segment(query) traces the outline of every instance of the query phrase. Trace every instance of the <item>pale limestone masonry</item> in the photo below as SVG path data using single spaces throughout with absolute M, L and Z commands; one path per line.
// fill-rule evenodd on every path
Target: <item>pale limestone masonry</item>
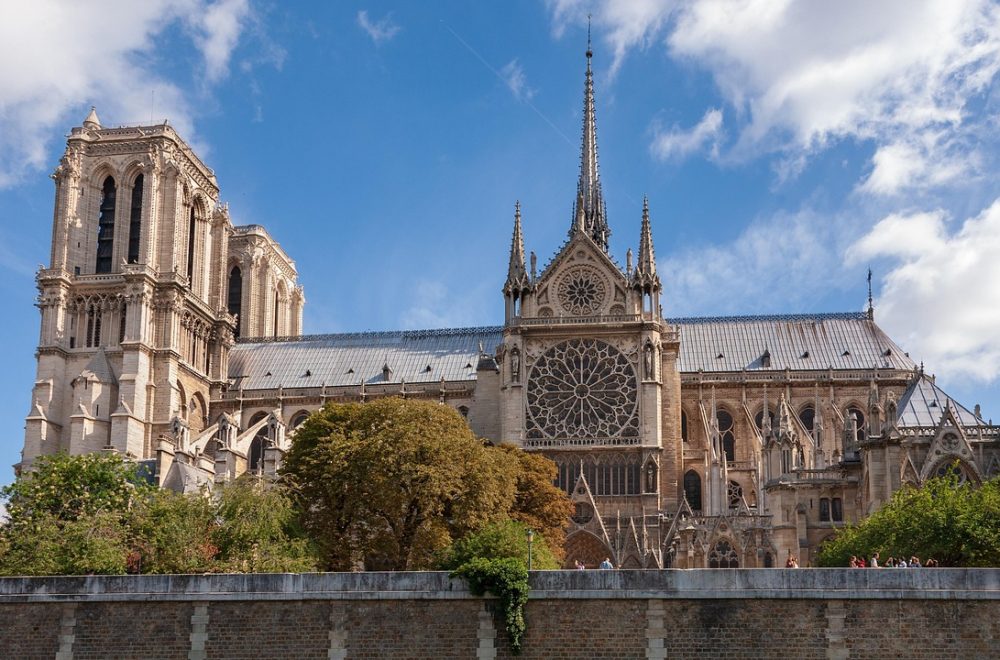
M 1000 642 L 1000 569 L 736 569 L 730 570 L 604 571 L 532 572 L 523 657 L 546 658 L 557 652 L 569 657 L 684 658 L 742 657 L 849 658 L 880 657 L 996 657 Z M 186 657 L 404 657 L 483 658 L 510 657 L 502 616 L 492 599 L 472 596 L 463 582 L 444 573 L 406 573 L 0 578 L 0 645 L 13 657 L 35 656 L 59 637 L 59 657 L 144 657 L 156 649 L 177 648 L 178 634 L 190 642 Z M 36 628 L 51 607 L 60 614 L 62 628 Z M 125 627 L 133 631 L 127 649 L 115 632 Z M 288 625 L 292 616 L 302 618 L 303 626 Z M 239 610 L 249 616 L 224 616 Z M 214 641 L 215 654 L 204 651 Z

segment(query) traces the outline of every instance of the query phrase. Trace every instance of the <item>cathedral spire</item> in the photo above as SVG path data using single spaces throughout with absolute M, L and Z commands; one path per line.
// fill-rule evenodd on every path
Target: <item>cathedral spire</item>
M 574 221 L 570 234 L 574 234 L 578 229 L 578 219 L 581 209 L 585 220 L 585 228 L 588 234 L 603 250 L 607 251 L 610 232 L 606 219 L 606 211 L 599 177 L 597 145 L 593 77 L 591 64 L 592 54 L 588 30 L 588 48 L 586 52 L 587 63 L 585 81 L 580 178 L 579 176 L 577 206 L 574 210 Z
M 638 258 L 633 279 L 637 285 L 658 288 L 659 284 L 656 272 L 656 267 L 649 213 L 648 198 L 644 196 Z
M 515 204 L 514 226 L 510 251 L 508 274 L 505 289 L 510 290 L 518 290 L 528 285 L 525 263 L 525 253 L 521 223 L 520 204 L 518 200 Z

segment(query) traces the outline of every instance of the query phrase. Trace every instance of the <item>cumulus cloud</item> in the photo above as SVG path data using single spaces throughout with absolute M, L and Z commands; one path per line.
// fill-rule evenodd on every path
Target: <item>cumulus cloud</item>
M 557 34 L 571 21 L 593 9 L 595 24 L 614 54 L 612 74 L 631 50 L 663 43 L 674 58 L 708 70 L 734 112 L 729 116 L 741 126 L 732 154 L 747 157 L 778 150 L 789 165 L 802 164 L 802 159 L 843 138 L 873 141 L 877 150 L 870 176 L 858 187 L 864 194 L 892 196 L 910 188 L 941 185 L 974 171 L 978 160 L 963 157 L 971 148 L 961 140 L 977 128 L 967 109 L 970 103 L 987 93 L 1000 68 L 1000 5 L 990 0 L 845 0 L 833 3 L 798 0 L 602 0 L 549 0 Z M 937 174 L 943 153 L 947 172 Z
M 357 21 L 359 26 L 366 32 L 376 45 L 390 40 L 400 32 L 401 27 L 393 22 L 391 14 L 387 15 L 381 19 L 373 21 L 369 16 L 367 10 L 360 10 L 357 15 Z
M 502 67 L 498 73 L 515 98 L 519 100 L 530 100 L 534 95 L 535 91 L 528 86 L 526 77 L 522 67 L 516 58 Z
M 47 146 L 69 124 L 81 122 L 89 104 L 97 105 L 105 125 L 148 122 L 152 111 L 157 122 L 166 117 L 189 138 L 193 133 L 193 111 L 180 82 L 159 74 L 155 61 L 164 34 L 177 27 L 192 41 L 201 58 L 199 68 L 191 73 L 213 83 L 226 76 L 230 59 L 250 10 L 247 0 L 156 0 L 111 2 L 101 11 L 95 11 L 89 4 L 64 0 L 40 0 L 22 4 L 0 24 L 0 137 L 0 187 L 14 184 L 26 172 L 48 165 Z
M 683 158 L 704 149 L 714 156 L 718 154 L 719 141 L 722 135 L 723 115 L 722 111 L 718 109 L 709 109 L 695 127 L 686 130 L 675 126 L 668 130 L 654 129 L 655 135 L 650 148 L 654 156 L 662 160 L 674 158 Z
M 782 212 L 758 218 L 728 242 L 689 246 L 658 262 L 661 278 L 670 285 L 664 300 L 665 314 L 676 317 L 712 313 L 746 313 L 787 312 L 789 308 L 809 310 L 816 291 L 856 286 L 862 279 L 845 267 L 841 255 L 848 247 L 856 222 L 847 216 L 834 218 L 820 215 L 808 208 L 794 213 Z
M 892 267 L 882 279 L 881 291 L 877 298 L 876 311 L 879 322 L 901 345 L 949 379 L 972 379 L 985 382 L 1000 378 L 1000 296 L 1000 261 L 995 256 L 1000 253 L 1000 198 L 978 215 L 964 220 L 958 228 L 951 228 L 946 214 L 942 211 L 889 215 L 877 224 L 850 249 L 849 261 L 883 257 Z

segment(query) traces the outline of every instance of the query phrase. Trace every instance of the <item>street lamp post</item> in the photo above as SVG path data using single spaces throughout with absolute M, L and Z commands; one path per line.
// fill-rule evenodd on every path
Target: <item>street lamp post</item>
M 532 568 L 532 545 L 534 533 L 533 529 L 527 529 L 526 531 L 527 545 L 528 551 L 527 564 L 527 568 L 529 572 Z

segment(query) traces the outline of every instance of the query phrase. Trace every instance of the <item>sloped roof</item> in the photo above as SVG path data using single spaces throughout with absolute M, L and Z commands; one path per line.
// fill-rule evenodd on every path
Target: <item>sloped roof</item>
M 766 370 L 865 369 L 876 367 L 907 370 L 915 368 L 915 363 L 865 313 L 835 313 L 831 314 L 688 318 L 672 319 L 668 321 L 680 327 L 680 344 L 679 368 L 683 372 L 705 372 Z M 765 354 L 769 355 L 771 366 L 766 366 Z
M 963 427 L 974 427 L 985 422 L 976 418 L 974 414 L 948 395 L 935 384 L 931 378 L 921 374 L 907 389 L 898 402 L 897 426 L 901 428 L 912 427 L 935 427 L 940 421 L 947 401 L 958 421 Z
M 85 377 L 91 375 L 95 377 L 98 382 L 112 384 L 117 383 L 117 380 L 103 348 L 99 348 L 91 358 L 83 370 L 80 375 Z
M 238 343 L 231 351 L 229 372 L 235 386 L 246 389 L 297 388 L 367 384 L 439 382 L 442 378 L 451 381 L 474 380 L 480 356 L 480 341 L 485 352 L 492 354 L 501 341 L 502 327 L 489 327 L 407 331 L 367 332 L 306 336 L 285 340 Z M 383 376 L 383 366 L 388 366 L 391 372 L 387 381 Z
M 475 379 L 481 341 L 484 353 L 492 355 L 502 339 L 502 326 L 451 329 L 347 333 L 261 340 L 247 339 L 237 344 L 230 353 L 230 376 L 235 386 L 246 389 L 293 388 L 390 383 L 416 383 Z M 680 328 L 681 347 L 679 367 L 683 373 L 758 370 L 870 369 L 874 367 L 913 370 L 917 365 L 865 314 L 832 314 L 737 317 L 683 318 L 668 321 Z M 770 354 L 770 367 L 763 364 L 765 350 Z M 383 379 L 383 366 L 390 368 L 389 380 Z

